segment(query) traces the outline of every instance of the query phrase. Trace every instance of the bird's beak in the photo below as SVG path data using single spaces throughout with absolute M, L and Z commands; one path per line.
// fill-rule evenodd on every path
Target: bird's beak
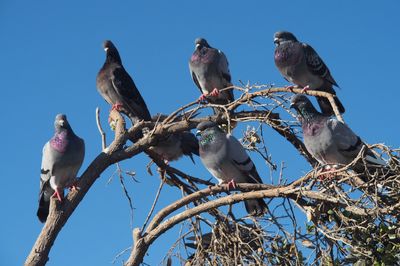
M 61 127 L 64 127 L 65 123 L 65 120 L 61 119 L 63 120 L 59 120 L 58 123 Z
M 199 137 L 197 136 L 201 136 L 201 131 L 199 130 L 196 131 L 196 136 Z
M 274 43 L 278 45 L 279 43 L 279 38 L 274 38 Z
M 104 50 L 106 53 L 108 51 L 109 47 L 105 47 Z
M 289 107 L 292 109 L 294 109 L 295 108 L 294 103 L 290 103 Z
M 199 42 L 197 45 L 196 43 L 195 49 L 198 49 L 200 46 Z

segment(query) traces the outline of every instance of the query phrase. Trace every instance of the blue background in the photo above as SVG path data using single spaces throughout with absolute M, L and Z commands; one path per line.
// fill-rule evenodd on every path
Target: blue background
M 0 231 L 0 265 L 19 265 L 23 263 L 42 227 L 36 216 L 42 146 L 53 134 L 53 120 L 57 113 L 66 113 L 75 132 L 86 140 L 86 156 L 80 174 L 101 150 L 101 142 L 95 122 L 95 107 L 101 107 L 103 124 L 105 128 L 109 107 L 96 91 L 96 76 L 105 59 L 102 43 L 104 39 L 111 39 L 119 50 L 125 67 L 134 79 L 152 114 L 159 112 L 168 113 L 197 98 L 200 94 L 191 79 L 188 69 L 188 60 L 194 48 L 194 38 L 201 36 L 206 38 L 211 45 L 224 51 L 228 58 L 234 84 L 240 85 L 239 80 L 250 83 L 287 85 L 273 64 L 273 33 L 283 29 L 292 31 L 299 39 L 312 45 L 328 65 L 334 77 L 341 87 L 337 92 L 347 111 L 344 116 L 347 123 L 368 143 L 382 142 L 393 147 L 399 147 L 398 99 L 400 95 L 398 83 L 400 55 L 398 51 L 400 38 L 398 13 L 400 6 L 399 1 L 337 1 L 330 3 L 319 1 L 201 1 L 75 1 L 15 1 L 3 0 L 0 4 L 0 61 L 2 108 L 0 113 L 2 149 L 0 156 L 0 167 L 2 179 Z M 111 166 L 96 182 L 59 235 L 51 252 L 48 265 L 109 265 L 118 253 L 132 244 L 129 207 L 117 178 L 106 184 L 117 167 Z M 141 225 L 151 205 L 159 183 L 159 177 L 147 174 L 145 167 L 149 160 L 146 156 L 140 155 L 122 164 L 123 169 L 135 171 L 138 183 L 125 179 L 134 204 L 134 227 Z M 293 180 L 309 170 L 309 164 L 284 140 L 270 129 L 266 138 L 269 151 L 277 163 L 285 161 L 287 179 Z M 144 260 L 152 266 L 159 263 L 177 236 L 179 226 L 154 242 Z M 206 180 L 211 177 L 197 157 L 195 166 L 187 157 L 171 164 Z M 182 196 L 177 189 L 165 186 L 157 210 Z M 267 184 L 271 182 L 269 168 L 253 153 L 259 172 Z M 274 173 L 271 178 L 276 182 L 278 173 Z M 107 128 L 108 140 L 113 136 Z M 241 137 L 240 129 L 234 135 Z M 235 209 L 244 208 L 240 203 Z

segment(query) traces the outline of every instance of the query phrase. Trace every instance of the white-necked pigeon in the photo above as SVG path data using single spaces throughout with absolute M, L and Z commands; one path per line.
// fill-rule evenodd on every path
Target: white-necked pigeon
M 200 157 L 204 165 L 213 176 L 218 180 L 220 184 L 225 183 L 234 187 L 236 183 L 263 183 L 252 161 L 239 141 L 232 134 L 227 134 L 219 128 L 217 124 L 210 121 L 199 123 L 197 129 L 200 136 L 199 143 L 199 149 Z M 245 206 L 248 213 L 257 216 L 265 213 L 267 206 L 263 199 L 245 200 Z
M 338 85 L 330 73 L 330 71 L 314 49 L 308 44 L 299 42 L 292 33 L 285 31 L 275 32 L 274 38 L 274 42 L 276 45 L 274 56 L 275 63 L 278 69 L 285 79 L 292 83 L 304 88 L 326 92 L 336 95 L 336 93 L 332 86 L 338 86 Z M 327 115 L 331 115 L 334 114 L 332 107 L 326 97 L 317 97 L 317 100 L 322 112 Z M 335 97 L 335 102 L 340 113 L 344 113 L 345 109 L 337 97 Z
M 39 207 L 37 213 L 38 218 L 41 222 L 45 222 L 49 213 L 49 209 L 50 199 L 52 195 L 56 196 L 61 202 L 64 193 L 64 189 L 69 186 L 73 186 L 78 172 L 83 162 L 85 150 L 84 140 L 78 137 L 74 132 L 68 122 L 67 117 L 63 114 L 57 114 L 54 125 L 55 127 L 55 135 L 44 145 L 42 158 L 39 203 Z

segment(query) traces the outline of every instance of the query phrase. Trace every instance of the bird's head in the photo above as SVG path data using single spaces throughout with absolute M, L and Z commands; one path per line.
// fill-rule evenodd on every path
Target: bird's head
M 107 51 L 111 50 L 109 51 L 114 50 L 116 49 L 113 43 L 111 43 L 113 42 L 109 40 L 105 40 L 103 43 L 103 45 L 104 51 L 109 52 Z
M 210 48 L 210 46 L 207 41 L 203 38 L 197 38 L 195 41 L 195 47 L 196 49 L 200 49 L 204 47 Z
M 70 127 L 66 116 L 65 114 L 57 114 L 54 125 L 57 130 L 62 129 L 66 129 Z
M 217 123 L 210 121 L 206 121 L 199 124 L 198 123 L 197 129 L 196 136 L 200 136 L 199 145 L 205 147 L 203 146 L 209 145 L 214 142 L 217 135 L 224 132 L 222 132 Z
M 196 136 L 201 136 L 203 132 L 210 130 L 208 129 L 219 128 L 217 123 L 210 121 L 205 121 L 198 124 L 197 129 Z
M 107 55 L 107 62 L 116 62 L 121 64 L 122 62 L 118 51 L 111 40 L 105 40 L 103 43 L 103 48 Z
M 285 31 L 279 31 L 274 34 L 274 42 L 277 46 L 283 43 L 284 42 L 298 42 L 296 38 L 292 33 Z
M 310 117 L 318 114 L 318 112 L 313 105 L 309 99 L 305 95 L 301 94 L 297 94 L 292 97 L 290 107 L 291 108 L 295 109 L 300 116 L 304 118 Z

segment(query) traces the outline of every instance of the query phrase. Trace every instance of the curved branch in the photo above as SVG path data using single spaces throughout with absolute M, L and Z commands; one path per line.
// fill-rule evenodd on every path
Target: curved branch
M 189 130 L 195 128 L 200 122 L 210 120 L 219 123 L 226 122 L 227 117 L 216 116 L 201 118 L 196 118 L 168 123 L 177 114 L 187 108 L 196 104 L 194 101 L 179 109 L 166 118 L 166 122 L 161 124 L 151 121 L 141 121 L 137 123 L 127 131 L 125 128 L 125 122 L 121 115 L 115 111 L 111 112 L 110 116 L 116 123 L 115 136 L 114 141 L 95 158 L 82 175 L 78 182 L 79 191 L 74 191 L 69 193 L 62 204 L 52 200 L 50 206 L 50 213 L 48 219 L 25 262 L 25 265 L 44 265 L 47 261 L 50 250 L 58 234 L 73 212 L 95 181 L 106 168 L 115 163 L 132 157 L 146 150 L 158 140 L 163 135 Z M 311 163 L 313 163 L 312 157 L 307 152 L 303 144 L 289 128 L 280 122 L 279 114 L 268 111 L 262 112 L 258 111 L 233 113 L 229 115 L 231 120 L 250 119 L 255 119 L 268 124 L 289 141 Z M 232 111 L 241 105 L 245 104 L 254 98 L 261 96 L 267 96 L 272 93 L 277 92 L 292 92 L 301 93 L 302 89 L 271 88 L 250 93 L 243 94 L 240 98 L 224 107 L 228 111 Z M 141 132 L 146 127 L 153 129 L 152 134 L 146 135 L 138 140 L 132 145 L 126 148 L 123 147 L 129 139 Z M 312 91 L 308 91 L 304 94 L 327 97 L 332 104 L 334 100 L 334 96 L 328 93 Z M 232 195 L 234 202 L 241 201 L 250 195 L 245 193 L 237 195 Z M 203 212 L 208 205 L 204 208 L 203 204 L 196 207 L 196 211 Z M 270 192 L 264 194 L 256 192 L 261 197 L 268 197 Z M 171 175 L 180 173 L 171 168 L 170 171 Z M 160 228 L 156 221 L 152 228 Z M 207 105 L 195 107 L 196 109 L 208 107 Z M 224 205 L 224 201 L 219 201 L 218 206 Z M 182 220 L 184 216 L 180 216 L 174 219 Z M 336 113 L 337 109 L 333 104 L 333 108 Z M 339 120 L 341 114 L 337 115 Z

